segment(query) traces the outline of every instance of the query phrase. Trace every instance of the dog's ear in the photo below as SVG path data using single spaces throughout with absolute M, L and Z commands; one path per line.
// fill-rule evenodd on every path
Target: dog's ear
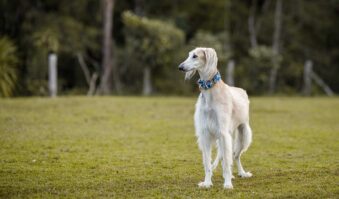
M 217 64 L 218 60 L 216 51 L 212 48 L 205 48 L 204 52 L 206 60 L 206 67 L 213 68 L 217 66 Z
M 192 78 L 196 72 L 196 70 L 194 70 L 186 72 L 185 76 L 185 80 L 188 80 Z

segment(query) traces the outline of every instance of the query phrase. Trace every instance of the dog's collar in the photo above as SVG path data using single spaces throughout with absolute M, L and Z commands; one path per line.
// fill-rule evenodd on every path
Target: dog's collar
M 213 87 L 217 82 L 221 80 L 221 76 L 219 72 L 220 71 L 218 71 L 211 80 L 205 80 L 199 79 L 197 83 L 198 83 L 200 89 L 207 90 Z

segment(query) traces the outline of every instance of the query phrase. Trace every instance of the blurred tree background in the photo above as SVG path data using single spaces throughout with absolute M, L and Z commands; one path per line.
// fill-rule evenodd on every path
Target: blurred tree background
M 177 70 L 177 65 L 187 57 L 188 51 L 198 46 L 214 47 L 218 53 L 220 73 L 225 77 L 227 65 L 231 59 L 235 64 L 234 80 L 236 86 L 243 87 L 252 95 L 276 94 L 292 95 L 302 93 L 304 66 L 306 60 L 312 60 L 314 70 L 334 92 L 339 93 L 339 0 L 318 1 L 314 0 L 249 0 L 245 1 L 229 0 L 199 0 L 191 1 L 169 0 L 72 0 L 32 0 L 28 1 L 16 0 L 0 0 L 0 96 L 7 97 L 13 96 L 48 95 L 48 54 L 52 52 L 58 55 L 58 89 L 61 94 L 93 94 L 151 95 L 190 95 L 198 90 L 196 84 L 184 82 L 184 75 Z M 104 49 L 104 24 L 112 27 L 107 38 L 111 40 L 108 55 Z M 322 94 L 320 87 L 313 85 L 311 94 Z M 107 5 L 111 6 L 112 10 L 106 9 Z M 109 15 L 110 21 L 104 18 Z

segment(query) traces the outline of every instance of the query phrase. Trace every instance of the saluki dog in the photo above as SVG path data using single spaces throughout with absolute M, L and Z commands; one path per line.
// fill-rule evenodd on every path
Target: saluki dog
M 208 188 L 213 185 L 211 180 L 212 172 L 217 166 L 220 160 L 222 160 L 222 165 L 224 181 L 224 189 L 233 189 L 232 180 L 232 167 L 233 159 L 237 162 L 238 174 L 241 177 L 250 177 L 253 175 L 249 172 L 245 172 L 242 166 L 240 159 L 241 154 L 248 148 L 252 140 L 252 132 L 249 123 L 249 100 L 246 91 L 240 88 L 233 87 L 229 86 L 222 81 L 219 73 L 217 67 L 218 58 L 216 52 L 213 48 L 196 48 L 190 52 L 187 59 L 179 65 L 179 70 L 186 72 L 185 79 L 190 79 L 197 71 L 200 76 L 198 83 L 201 92 L 197 100 L 194 118 L 195 129 L 199 147 L 202 152 L 203 162 L 205 173 L 205 177 L 204 181 L 199 183 L 199 187 Z M 211 155 L 212 147 L 215 142 L 218 150 L 215 161 L 211 164 Z

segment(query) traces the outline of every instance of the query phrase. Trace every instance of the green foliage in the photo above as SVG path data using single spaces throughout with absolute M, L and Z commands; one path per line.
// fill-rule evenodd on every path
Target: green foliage
M 250 56 L 259 61 L 266 61 L 266 62 L 271 60 L 274 55 L 272 49 L 270 47 L 264 46 L 259 46 L 255 48 L 251 48 L 249 51 Z
M 140 90 L 142 69 L 146 66 L 151 67 L 157 94 L 187 94 L 194 89 L 193 84 L 182 82 L 182 75 L 176 71 L 176 67 L 186 56 L 188 51 L 197 46 L 213 47 L 217 49 L 219 60 L 219 70 L 223 73 L 228 60 L 232 58 L 235 62 L 235 80 L 236 86 L 244 87 L 252 94 L 266 94 L 268 77 L 272 65 L 270 61 L 274 20 L 275 1 L 196 0 L 196 1 L 150 0 L 141 2 L 141 7 L 144 17 L 141 18 L 125 11 L 135 9 L 135 3 L 131 1 L 115 1 L 113 24 L 113 37 L 116 50 L 114 56 L 114 62 L 118 64 L 120 78 L 124 88 L 130 94 L 137 94 Z M 87 89 L 86 83 L 75 56 L 76 53 L 81 52 L 90 68 L 99 72 L 99 66 L 94 69 L 94 65 L 100 65 L 102 54 L 101 50 L 102 38 L 102 10 L 100 0 L 50 0 L 46 1 L 36 0 L 25 1 L 13 0 L 1 0 L 0 5 L 0 29 L 1 35 L 9 35 L 17 47 L 20 62 L 17 85 L 24 90 L 15 90 L 19 94 L 46 94 L 47 66 L 47 51 L 57 51 L 59 56 L 59 82 L 62 82 L 61 91 L 68 94 L 70 89 Z M 339 31 L 338 27 L 339 15 L 337 11 L 338 1 L 315 1 L 300 0 L 296 1 L 283 1 L 283 12 L 280 47 L 280 66 L 277 79 L 277 93 L 299 93 L 302 87 L 303 65 L 306 59 L 312 59 L 315 70 L 335 92 L 339 92 L 339 67 L 336 67 L 339 62 Z M 255 23 L 258 48 L 252 49 L 249 41 L 248 18 L 252 7 L 252 2 L 256 2 Z
M 12 41 L 9 38 L 5 37 L 0 37 L 0 97 L 9 97 L 13 95 L 13 92 L 16 85 L 17 79 L 17 71 L 18 59 L 16 53 L 16 48 Z
M 51 14 L 46 16 L 44 20 L 41 20 L 40 24 L 37 28 L 37 31 L 33 35 L 32 39 L 36 47 L 44 50 L 57 52 L 58 50 L 62 52 L 73 54 L 78 52 L 82 52 L 88 49 L 94 50 L 98 50 L 99 46 L 96 41 L 96 39 L 99 35 L 99 31 L 97 29 L 83 25 L 82 23 L 71 17 L 63 16 L 62 17 Z M 50 22 L 53 21 L 53 23 Z
M 1 148 L 0 171 L 0 197 L 5 198 L 217 198 L 338 198 L 338 159 L 339 109 L 339 98 L 251 98 L 251 123 L 253 130 L 253 143 L 242 158 L 245 169 L 252 172 L 254 176 L 248 179 L 242 179 L 237 176 L 234 164 L 234 190 L 224 190 L 222 173 L 220 164 L 213 175 L 213 187 L 207 190 L 198 188 L 197 184 L 204 179 L 204 174 L 201 153 L 198 148 L 194 134 L 193 117 L 195 98 L 151 97 L 153 98 L 117 97 L 61 97 L 57 99 L 32 98 L 26 99 L 0 100 L 0 142 Z
M 274 55 L 274 54 L 271 47 L 264 45 L 260 45 L 255 48 L 250 48 L 248 54 L 249 52 L 249 57 L 245 59 L 246 60 L 242 62 L 249 67 L 246 68 L 247 72 L 246 77 L 247 75 L 247 81 L 243 82 L 242 82 L 244 87 L 245 86 L 249 93 L 252 93 L 265 94 L 267 91 L 269 80 L 270 71 L 272 67 L 272 60 L 273 56 L 277 56 L 277 59 L 281 64 L 282 60 L 282 56 L 280 55 Z
M 178 88 L 173 86 L 174 82 L 177 82 L 180 77 L 179 73 L 173 73 L 173 69 L 176 70 L 176 66 L 178 62 L 178 56 L 184 43 L 184 32 L 171 23 L 159 20 L 149 19 L 145 17 L 140 17 L 129 11 L 127 11 L 122 14 L 122 19 L 125 26 L 126 46 L 125 45 L 126 51 L 129 55 L 133 55 L 133 60 L 129 57 L 127 57 L 128 60 L 124 59 L 133 69 L 142 68 L 147 66 L 153 68 L 153 72 L 156 72 L 158 75 L 154 77 L 155 87 L 156 91 L 172 93 Z M 180 89 L 185 88 L 179 86 Z M 181 81 L 182 85 L 185 82 Z
M 225 49 L 224 44 L 225 46 L 225 37 L 227 38 L 228 37 L 227 33 L 223 32 L 217 34 L 213 34 L 205 31 L 199 30 L 198 30 L 194 37 L 190 40 L 187 47 L 190 48 L 187 50 L 191 50 L 196 47 L 210 47 L 215 49 L 217 53 L 218 57 L 218 61 L 219 65 L 218 66 L 220 70 L 226 65 L 227 60 L 231 57 L 231 53 L 229 49 Z
M 222 57 L 223 53 L 222 54 L 223 50 L 222 44 L 215 35 L 212 34 L 204 31 L 199 30 L 191 40 L 190 39 L 189 46 L 193 46 L 190 48 L 201 47 L 209 47 L 214 48 L 219 56 L 220 57 Z
M 50 28 L 48 27 L 41 30 L 39 30 L 33 34 L 33 40 L 35 40 L 35 46 L 38 48 L 44 49 L 48 51 L 50 51 L 57 52 L 59 48 L 59 41 L 57 32 L 54 28 Z
M 30 54 L 31 59 L 29 60 L 28 69 L 29 78 L 27 79 L 28 85 L 28 90 L 35 95 L 47 95 L 47 83 L 46 79 L 47 75 L 47 56 L 50 51 L 57 52 L 61 57 L 59 56 L 59 68 L 64 66 L 60 64 L 65 59 L 71 57 L 76 61 L 76 54 L 80 52 L 84 53 L 88 51 L 99 51 L 99 46 L 96 39 L 99 35 L 99 30 L 93 27 L 87 26 L 74 18 L 67 16 L 58 16 L 54 14 L 47 14 L 44 18 L 39 20 L 39 24 L 35 27 L 33 34 L 28 36 L 27 40 L 32 42 L 32 50 Z M 58 82 L 61 83 L 66 81 L 62 75 Z M 74 67 L 78 67 L 77 63 Z
M 170 23 L 165 22 L 159 20 L 149 19 L 145 17 L 140 17 L 136 15 L 129 11 L 127 11 L 122 14 L 122 18 L 125 25 L 126 35 L 126 48 L 129 48 L 130 52 L 141 62 L 142 67 L 146 65 L 149 66 L 154 67 L 162 65 L 168 63 L 172 58 L 169 53 L 173 52 L 183 44 L 184 40 L 184 33 L 179 29 Z

